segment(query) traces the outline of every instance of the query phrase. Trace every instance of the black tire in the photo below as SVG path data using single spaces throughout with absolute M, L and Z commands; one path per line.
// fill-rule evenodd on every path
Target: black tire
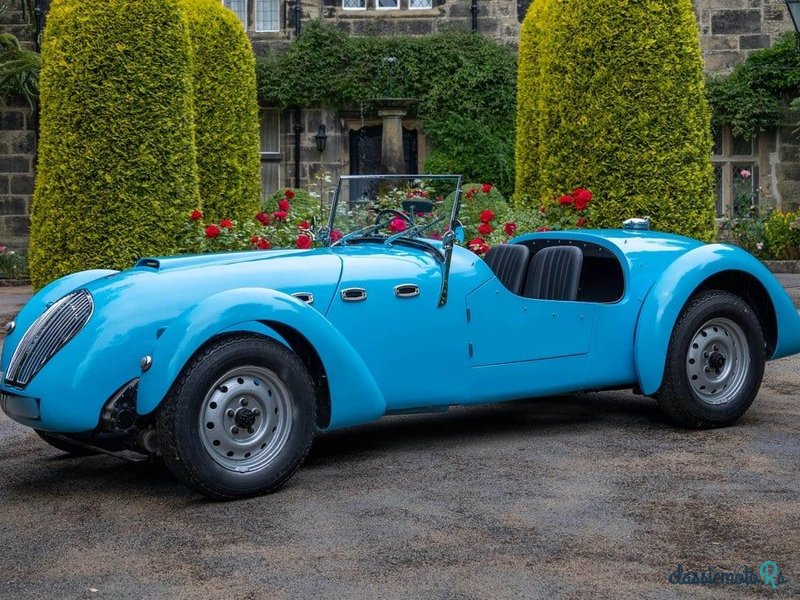
M 98 452 L 61 438 L 44 431 L 38 430 L 34 430 L 35 432 L 41 439 L 52 447 L 76 457 L 93 456 L 98 454 Z
M 661 408 L 675 424 L 688 428 L 701 429 L 730 426 L 743 416 L 755 399 L 762 381 L 766 359 L 765 339 L 760 322 L 750 305 L 740 297 L 728 292 L 713 290 L 700 294 L 691 300 L 682 312 L 673 330 L 669 345 L 662 386 L 655 396 Z
M 193 358 L 180 375 L 159 410 L 157 417 L 157 433 L 164 462 L 174 475 L 206 497 L 222 500 L 252 496 L 272 492 L 284 484 L 298 469 L 310 450 L 316 429 L 316 405 L 314 384 L 307 370 L 296 354 L 284 346 L 257 335 L 242 334 L 212 342 Z M 282 403 L 279 422 L 277 399 L 274 422 L 271 408 L 260 404 L 279 397 Z M 209 431 L 204 430 L 202 424 L 211 412 L 215 414 Z M 252 398 L 245 388 L 235 389 L 236 382 L 258 392 Z M 232 372 L 231 389 L 219 383 Z M 240 414 L 248 410 L 247 421 L 240 430 Z M 254 440 L 257 445 L 250 452 L 241 455 L 233 453 L 249 448 Z M 247 406 L 262 406 L 257 417 Z M 220 447 L 219 440 L 209 441 L 218 435 L 224 442 Z M 223 453 L 226 447 L 232 448 L 228 456 Z M 279 437 L 268 438 L 279 429 Z M 256 467 L 256 460 L 267 461 Z M 235 412 L 236 418 L 227 416 Z

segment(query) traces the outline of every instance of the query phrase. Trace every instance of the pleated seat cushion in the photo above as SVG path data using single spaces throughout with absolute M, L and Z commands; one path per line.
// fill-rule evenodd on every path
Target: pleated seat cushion
M 521 295 L 530 251 L 527 246 L 515 244 L 502 244 L 492 248 L 486 253 L 484 260 L 507 289 L 517 295 Z
M 536 253 L 531 261 L 527 271 L 527 276 L 523 295 L 530 298 L 569 301 L 575 301 L 577 297 L 583 260 L 583 252 L 575 246 L 551 246 L 543 249 Z

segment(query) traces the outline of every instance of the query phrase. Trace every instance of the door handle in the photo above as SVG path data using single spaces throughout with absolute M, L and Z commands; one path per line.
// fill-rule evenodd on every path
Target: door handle
M 357 302 L 361 301 L 366 300 L 367 296 L 366 290 L 362 288 L 350 288 L 342 290 L 341 295 L 342 300 L 346 302 Z
M 420 295 L 420 290 L 418 285 L 412 284 L 402 284 L 395 287 L 394 290 L 396 297 L 401 298 L 412 298 Z

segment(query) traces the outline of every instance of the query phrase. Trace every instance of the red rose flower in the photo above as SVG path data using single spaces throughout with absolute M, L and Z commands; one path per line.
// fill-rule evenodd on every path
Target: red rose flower
M 480 237 L 477 237 L 469 242 L 468 247 L 476 254 L 481 255 L 486 253 L 490 248 L 488 244 Z
M 392 232 L 398 233 L 406 230 L 409 224 L 403 219 L 396 217 L 390 222 L 389 226 L 389 230 Z
M 229 229 L 234 227 L 234 222 L 229 219 L 222 219 L 220 222 L 220 227 L 227 228 Z
M 261 224 L 265 226 L 270 224 L 270 217 L 267 213 L 263 212 L 259 212 L 256 216 L 256 220 L 260 222 Z
M 575 201 L 572 195 L 567 194 L 562 196 L 558 199 L 559 204 L 564 205 L 571 204 Z
M 257 248 L 263 250 L 268 250 L 272 248 L 271 244 L 267 239 L 263 238 L 259 238 L 259 239 L 256 244 Z
M 472 188 L 467 191 L 465 195 L 467 199 L 471 199 L 474 198 L 475 194 L 476 194 L 477 188 Z
M 491 191 L 492 187 L 492 185 L 487 183 L 484 183 L 482 186 L 482 191 L 487 194 Z
M 259 236 L 255 235 L 250 238 L 251 243 L 255 246 L 261 238 Z
M 285 221 L 287 216 L 287 212 L 285 211 L 277 211 L 273 213 L 273 215 L 274 219 L 280 221 Z
M 580 217 L 576 222 L 576 226 L 578 227 L 582 227 L 586 225 L 588 221 L 588 219 L 584 217 Z
M 542 227 L 540 227 L 535 231 L 540 232 L 545 232 L 552 231 L 552 229 L 548 227 L 544 226 Z
M 510 222 L 505 224 L 504 229 L 505 233 L 509 236 L 513 236 L 517 230 L 518 228 L 517 224 L 512 222 Z
M 298 228 L 302 230 L 310 230 L 311 226 L 309 222 L 305 220 L 303 220 L 298 224 Z
M 205 227 L 205 233 L 206 237 L 210 239 L 214 239 L 219 236 L 221 231 L 219 227 L 215 224 L 211 224 Z
M 578 188 L 573 191 L 574 203 L 576 210 L 585 210 L 590 201 L 591 202 L 593 197 L 591 192 L 583 188 Z
M 291 207 L 289 203 L 286 199 L 282 199 L 278 201 L 278 207 L 280 211 L 287 212 L 287 213 L 290 211 Z
M 341 239 L 343 236 L 342 232 L 338 230 L 333 230 L 330 235 L 330 238 L 331 242 L 335 242 Z
M 284 193 L 285 198 L 289 200 L 293 199 L 295 196 L 295 192 L 291 189 L 287 188 Z
M 312 243 L 311 238 L 305 235 L 299 235 L 296 239 L 296 247 L 299 249 L 306 249 L 310 248 Z
M 492 234 L 493 230 L 492 226 L 487 223 L 481 223 L 478 227 L 478 232 L 482 235 L 487 235 Z
M 482 211 L 480 214 L 480 221 L 483 223 L 489 223 L 494 219 L 495 215 L 492 211 L 487 209 L 487 210 Z
M 202 219 L 204 215 L 203 214 L 200 210 L 195 209 L 191 212 L 190 216 L 191 220 L 196 221 L 198 221 Z

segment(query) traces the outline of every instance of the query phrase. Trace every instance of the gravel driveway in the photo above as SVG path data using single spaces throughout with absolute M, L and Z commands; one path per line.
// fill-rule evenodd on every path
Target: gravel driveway
M 305 467 L 278 494 L 231 503 L 205 502 L 174 482 L 159 466 L 126 464 L 109 457 L 69 458 L 41 443 L 32 432 L 0 416 L 0 598 L 462 598 L 577 597 L 623 598 L 799 596 L 800 589 L 800 357 L 769 363 L 760 397 L 737 427 L 705 432 L 678 431 L 663 422 L 653 400 L 622 392 L 578 395 L 493 406 L 451 409 L 449 413 L 387 418 L 375 424 L 320 436 Z M 670 585 L 667 578 L 677 567 L 739 571 L 774 560 L 788 581 L 775 592 L 764 586 L 693 587 Z

